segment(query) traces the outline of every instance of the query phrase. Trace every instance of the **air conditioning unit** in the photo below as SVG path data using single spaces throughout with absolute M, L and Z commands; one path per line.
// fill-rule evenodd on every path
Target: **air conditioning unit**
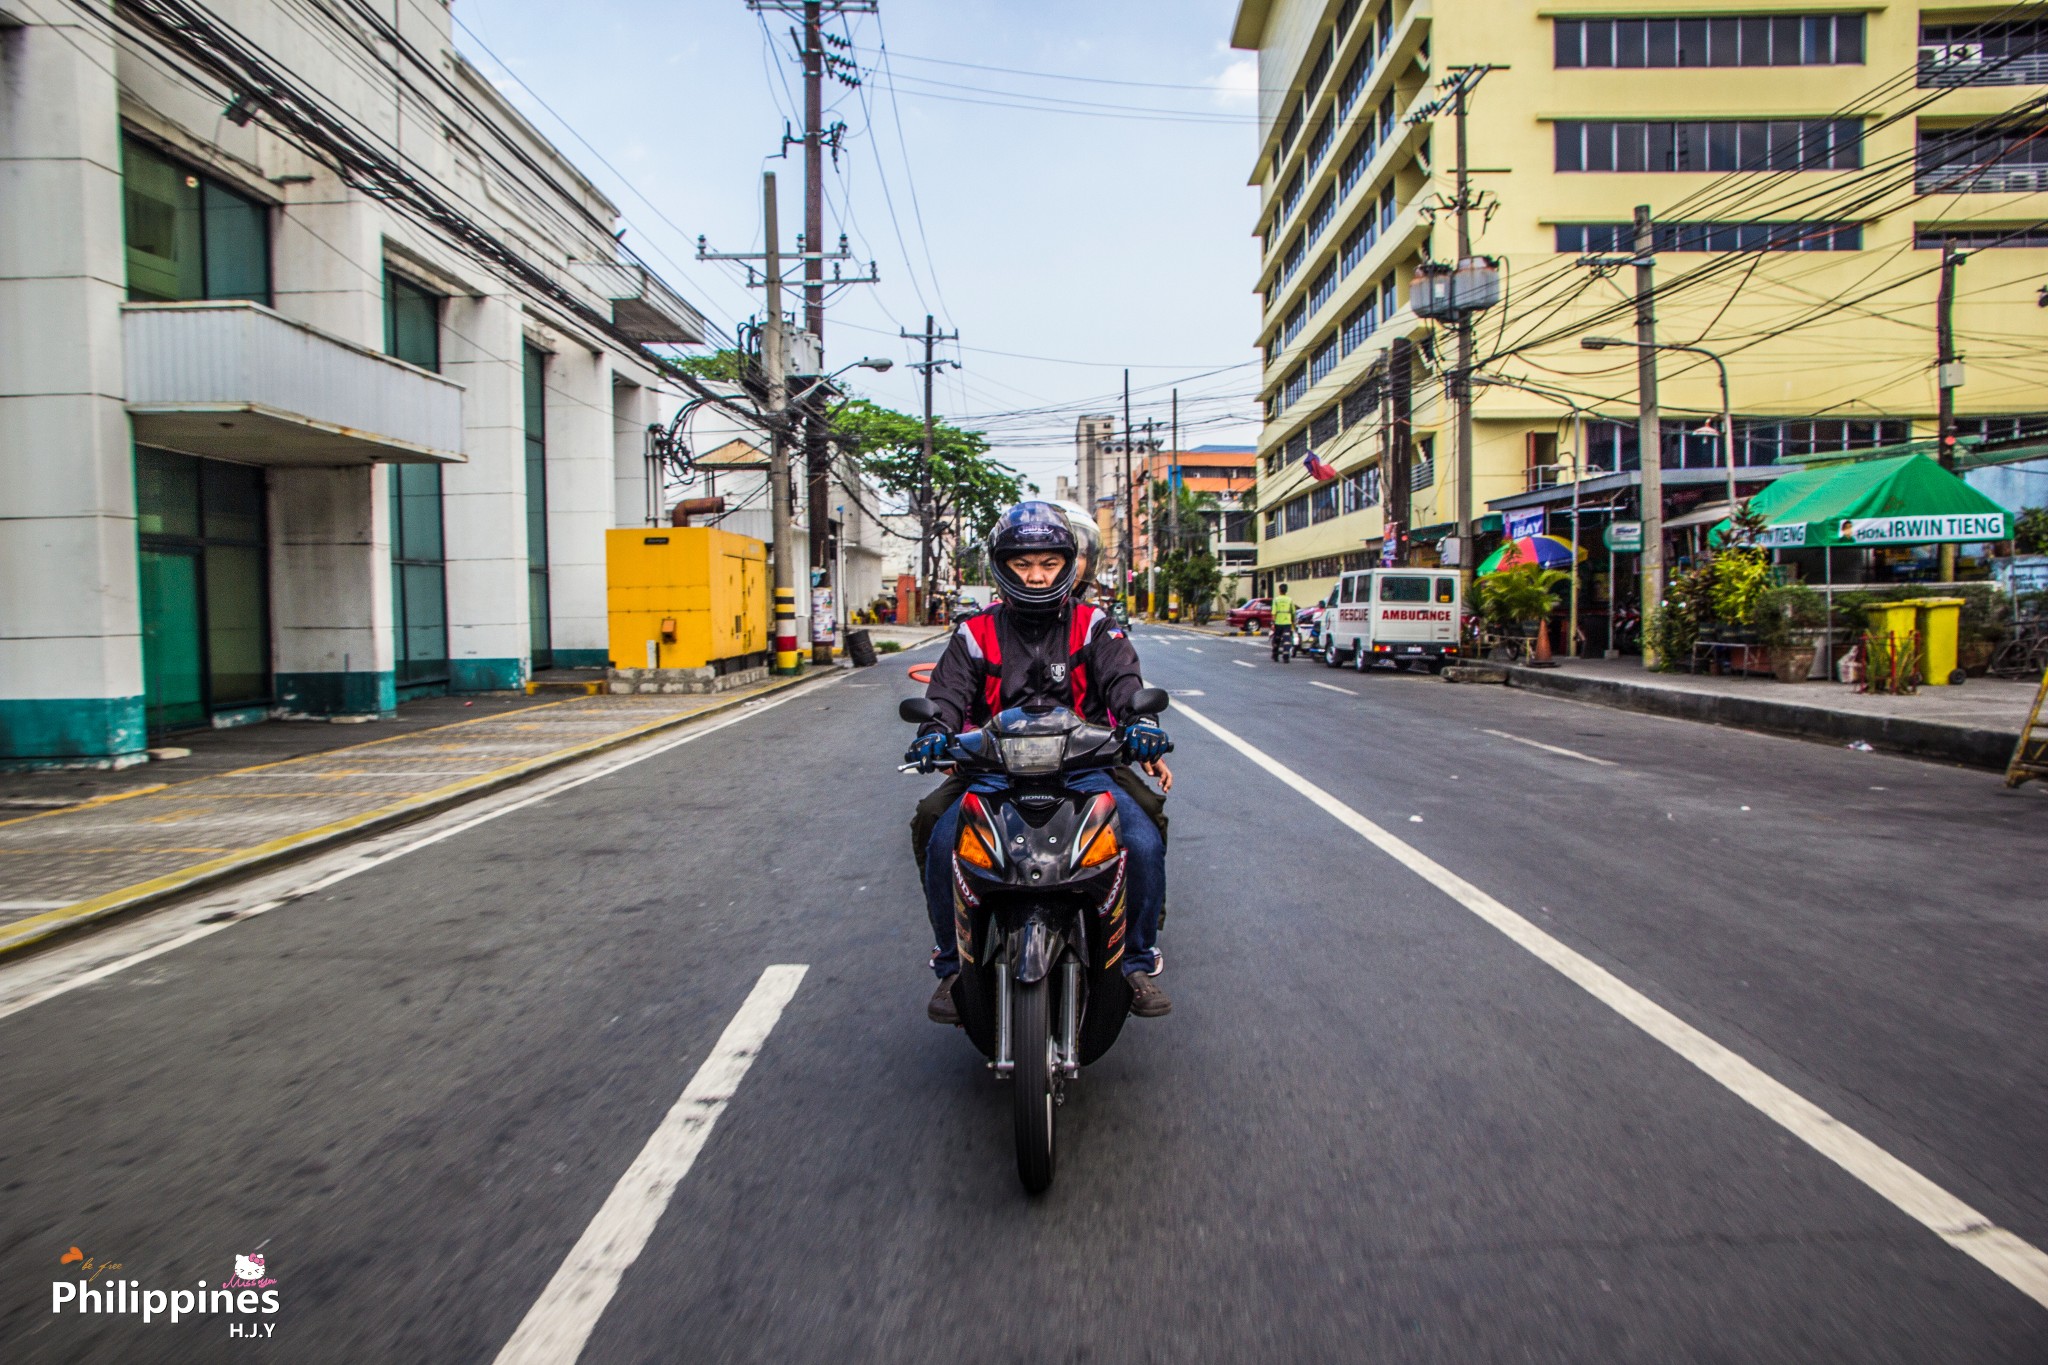
M 1982 65 L 1985 55 L 1985 44 L 1975 42 L 1958 42 L 1945 44 L 1922 45 L 1919 49 L 1919 61 L 1922 66 L 1942 70 L 1971 69 Z

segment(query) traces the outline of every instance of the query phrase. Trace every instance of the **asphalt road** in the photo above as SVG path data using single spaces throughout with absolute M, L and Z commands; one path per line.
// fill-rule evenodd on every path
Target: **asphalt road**
M 892 771 L 906 736 L 893 704 L 911 691 L 898 657 L 536 802 L 510 797 L 416 830 L 444 838 L 376 861 L 339 855 L 289 875 L 325 888 L 81 985 L 61 957 L 0 968 L 0 989 L 31 968 L 60 993 L 0 1019 L 0 1361 L 493 1361 L 591 1228 L 626 1206 L 657 1210 L 582 1348 L 583 1361 L 2048 1361 L 2048 1310 L 1556 967 L 1185 714 L 1177 717 L 1166 975 L 1176 1013 L 1133 1024 L 1062 1110 L 1060 1181 L 1039 1201 L 1016 1187 L 1005 1093 L 962 1038 L 924 1022 L 926 935 L 902 823 L 925 782 Z M 1149 677 L 1220 726 L 1835 1119 L 2032 1249 L 2048 1245 L 2048 799 L 1977 773 L 1400 675 L 1275 666 L 1245 642 L 1152 630 L 1140 638 Z M 50 1285 L 72 1245 L 148 1288 L 218 1282 L 259 1247 L 281 1299 L 269 1340 L 229 1338 L 226 1318 L 52 1313 Z M 703 1144 L 663 1207 L 626 1175 L 693 1079 L 724 1056 L 747 1069 L 678 1129 Z M 808 967 L 759 1046 L 719 1044 L 773 964 Z

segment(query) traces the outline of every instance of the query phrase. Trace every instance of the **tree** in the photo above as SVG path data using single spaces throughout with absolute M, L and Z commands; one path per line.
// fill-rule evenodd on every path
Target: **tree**
M 2024 509 L 2015 521 L 2015 550 L 2022 554 L 2048 554 L 2048 506 Z
M 1156 558 L 1160 560 L 1177 555 L 1191 555 L 1206 552 L 1210 541 L 1210 524 L 1207 518 L 1219 511 L 1220 505 L 1214 493 L 1193 491 L 1184 487 L 1173 491 L 1165 480 L 1157 480 L 1152 483 L 1148 500 L 1148 533 L 1151 544 L 1157 548 Z M 1178 512 L 1179 542 L 1175 544 L 1172 534 L 1176 504 Z
M 736 349 L 719 349 L 708 355 L 696 355 L 672 358 L 672 362 L 678 369 L 702 379 L 737 384 L 745 382 L 754 370 L 753 360 Z
M 1003 511 L 1023 497 L 1025 487 L 1017 472 L 987 456 L 988 443 L 983 434 L 935 421 L 931 466 L 927 483 L 922 419 L 856 398 L 841 406 L 832 417 L 834 439 L 886 492 L 909 501 L 928 531 L 958 517 L 963 541 L 981 538 Z

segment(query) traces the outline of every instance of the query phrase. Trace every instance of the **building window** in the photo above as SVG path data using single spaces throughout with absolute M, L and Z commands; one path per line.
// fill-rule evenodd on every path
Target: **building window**
M 1276 222 L 1284 221 L 1291 216 L 1299 205 L 1304 191 L 1305 180 L 1302 168 L 1297 168 L 1287 183 L 1282 193 L 1280 212 Z
M 1857 119 L 1815 120 L 1708 120 L 1677 122 L 1559 120 L 1554 126 L 1556 169 L 1561 172 L 1683 172 L 1835 170 L 1861 167 L 1861 122 Z
M 1381 491 L 1380 466 L 1376 463 L 1344 477 L 1343 486 L 1343 512 L 1347 514 L 1370 509 L 1379 504 Z
M 132 301 L 168 301 L 244 299 L 266 305 L 271 301 L 267 208 L 262 204 L 132 138 L 122 138 L 122 161 L 127 288 Z
M 1301 301 L 1290 311 L 1283 326 L 1282 339 L 1283 347 L 1291 344 L 1304 328 L 1308 315 L 1308 309 L 1305 301 Z
M 449 680 L 442 472 L 438 463 L 388 465 L 394 614 L 395 678 L 402 699 L 444 691 Z M 385 278 L 385 353 L 428 370 L 439 371 L 439 295 L 387 271 Z
M 1372 298 L 1359 305 L 1346 317 L 1342 326 L 1341 339 L 1344 353 L 1348 354 L 1363 344 L 1376 327 L 1376 298 Z
M 1307 74 L 1304 91 L 1304 100 L 1313 103 L 1329 73 L 1334 54 L 1333 38 L 1326 38 L 1319 44 L 1316 57 Z
M 1377 240 L 1379 230 L 1375 216 L 1368 216 L 1347 235 L 1341 247 L 1339 266 L 1342 273 L 1346 275 L 1361 262 Z
M 1395 129 L 1395 118 L 1394 95 L 1390 93 L 1383 100 L 1379 110 L 1378 125 L 1378 138 L 1382 143 L 1392 136 Z
M 2048 430 L 2048 413 L 2011 416 L 1967 418 L 1954 419 L 1958 436 L 1973 436 L 1989 442 L 2008 442 L 2037 439 Z
M 1333 405 L 1317 415 L 1310 423 L 1309 432 L 1311 446 L 1325 453 L 1340 431 L 1340 418 L 1337 406 Z
M 1923 130 L 1919 137 L 1915 189 L 1920 194 L 1959 193 L 2029 193 L 2048 189 L 2048 126 Z
M 1348 118 L 1355 107 L 1370 77 L 1373 65 L 1374 54 L 1371 45 L 1367 44 L 1361 48 L 1347 68 L 1339 86 L 1336 110 L 1338 119 Z
M 1319 524 L 1336 518 L 1339 514 L 1340 487 L 1336 482 L 1330 482 L 1319 486 L 1310 493 L 1309 500 L 1312 522 Z
M 1289 246 L 1283 259 L 1281 278 L 1283 284 L 1296 274 L 1304 262 L 1306 249 L 1306 240 L 1302 234 L 1297 233 Z
M 1263 532 L 1263 539 L 1270 540 L 1282 535 L 1279 510 L 1268 510 L 1264 515 Z
M 1306 228 L 1308 240 L 1312 242 L 1318 239 L 1327 230 L 1334 215 L 1335 199 L 1331 191 L 1326 191 L 1316 202 L 1311 210 Z
M 1309 449 L 1309 438 L 1306 430 L 1297 430 L 1284 444 L 1284 458 L 1287 465 L 1292 466 L 1302 462 Z
M 1960 249 L 1973 251 L 1991 248 L 2048 248 L 2048 223 L 2036 222 L 1999 226 L 1975 222 L 1967 224 L 1916 224 L 1914 246 L 1920 249 L 1940 249 L 1946 241 L 1951 241 Z
M 1346 197 L 1362 178 L 1376 151 L 1377 143 L 1371 128 L 1367 128 L 1353 144 L 1340 167 L 1338 182 L 1338 193 L 1340 197 Z
M 545 397 L 546 353 L 528 343 L 523 346 L 523 373 L 525 476 L 531 667 L 536 671 L 553 667 L 547 512 Z
M 1854 251 L 1862 249 L 1862 225 L 1820 222 L 1671 222 L 1652 225 L 1655 252 L 1799 251 Z M 1631 223 L 1561 224 L 1555 227 L 1556 250 L 1573 253 L 1633 251 L 1635 229 Z
M 1331 118 L 1326 115 L 1318 124 L 1309 141 L 1306 156 L 1306 171 L 1312 175 L 1327 157 L 1331 149 L 1334 136 Z
M 1671 68 L 1861 64 L 1864 60 L 1864 16 L 1860 14 L 1806 15 L 1779 14 L 1702 18 L 1613 18 L 1557 19 L 1554 25 L 1555 65 L 1560 68 Z
M 1967 24 L 1922 23 L 1917 84 L 1925 86 L 2048 84 L 2048 24 L 2036 19 Z
M 1343 425 L 1347 430 L 1373 415 L 1381 404 L 1382 386 L 1378 375 L 1372 375 L 1342 398 L 1341 417 Z
M 1434 436 L 1425 436 L 1417 439 L 1414 457 L 1411 463 L 1410 478 L 1410 491 L 1420 491 L 1430 489 L 1434 483 Z
M 1309 506 L 1307 497 L 1296 497 L 1283 505 L 1283 515 L 1285 530 L 1291 532 L 1303 529 L 1309 524 Z
M 135 468 L 146 725 L 152 732 L 206 725 L 213 713 L 263 705 L 273 697 L 269 632 L 264 473 L 261 469 L 137 446 Z
M 1282 157 L 1286 156 L 1301 132 L 1304 115 L 1303 103 L 1298 99 L 1293 102 L 1288 119 L 1283 128 L 1277 154 Z
M 1380 291 L 1380 317 L 1383 324 L 1390 321 L 1397 311 L 1396 294 L 1396 282 L 1391 274 L 1383 280 Z
M 1337 280 L 1337 269 L 1334 264 L 1326 267 L 1311 283 L 1308 300 L 1308 310 L 1311 315 L 1318 312 L 1328 303 L 1335 291 Z
M 1283 387 L 1282 410 L 1284 411 L 1300 399 L 1306 391 L 1309 383 L 1306 367 L 1297 367 L 1295 371 L 1287 377 Z
M 1390 183 L 1382 191 L 1379 216 L 1382 231 L 1393 228 L 1397 212 L 1397 206 L 1394 186 Z
M 1310 362 L 1310 384 L 1318 383 L 1333 371 L 1340 356 L 1338 340 L 1333 336 L 1313 352 Z
M 1784 456 L 1862 449 L 1902 443 L 1910 438 L 1910 422 L 1903 419 L 1750 419 L 1735 420 L 1735 453 L 1738 466 L 1776 465 Z M 1637 423 L 1602 419 L 1586 423 L 1587 470 L 1616 472 L 1640 468 Z M 1723 464 L 1715 437 L 1695 435 L 1698 420 L 1662 422 L 1660 430 L 1661 467 L 1671 469 L 1713 469 Z

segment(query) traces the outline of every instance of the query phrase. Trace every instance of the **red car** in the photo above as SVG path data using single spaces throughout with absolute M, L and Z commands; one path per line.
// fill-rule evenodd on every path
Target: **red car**
M 1253 599 L 1242 605 L 1230 609 L 1226 616 L 1226 624 L 1228 628 L 1246 633 L 1271 631 L 1272 617 L 1270 599 Z

